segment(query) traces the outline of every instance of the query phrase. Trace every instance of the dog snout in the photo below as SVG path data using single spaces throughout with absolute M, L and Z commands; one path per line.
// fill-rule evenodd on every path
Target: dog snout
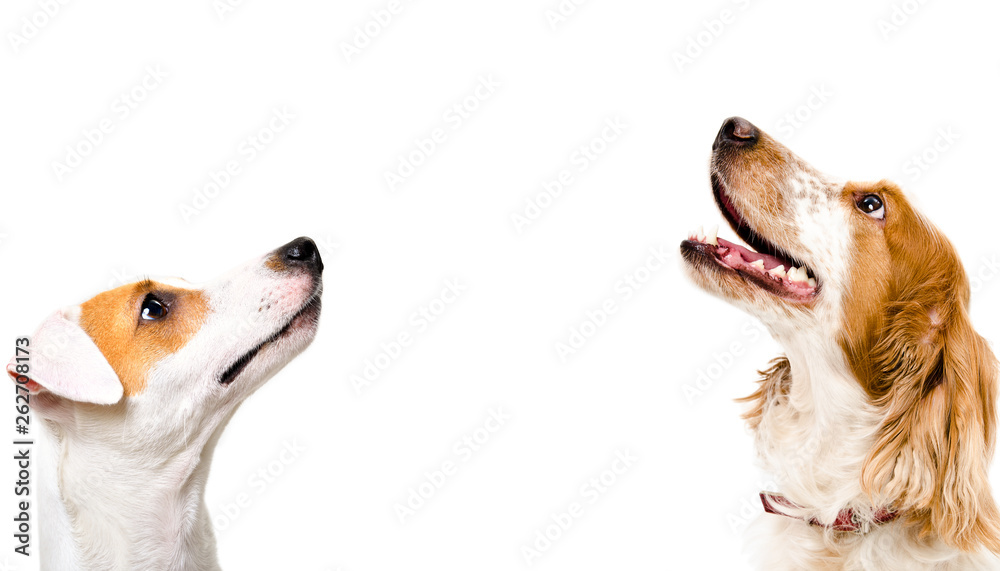
M 713 145 L 713 151 L 718 149 L 720 146 L 737 147 L 749 147 L 754 145 L 760 139 L 760 131 L 750 122 L 740 117 L 731 117 L 724 122 L 718 133 Z
M 322 272 L 324 268 L 321 256 L 315 242 L 311 239 L 307 237 L 300 237 L 279 248 L 276 253 L 280 254 L 283 264 L 287 267 L 301 267 L 311 272 L 317 274 Z

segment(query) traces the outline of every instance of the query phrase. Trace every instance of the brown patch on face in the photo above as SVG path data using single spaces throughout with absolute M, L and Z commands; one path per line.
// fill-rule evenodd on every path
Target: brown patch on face
M 883 397 L 891 388 L 887 382 L 889 372 L 903 364 L 878 362 L 873 356 L 884 352 L 884 345 L 892 339 L 908 344 L 908 356 L 911 361 L 927 363 L 939 347 L 940 336 L 955 312 L 964 311 L 969 299 L 968 280 L 958 257 L 950 243 L 937 229 L 911 207 L 898 187 L 886 181 L 875 183 L 847 183 L 839 198 L 853 214 L 850 228 L 853 259 L 843 302 L 844 329 L 841 343 L 856 376 L 871 397 Z M 869 194 L 879 196 L 885 208 L 884 220 L 875 220 L 857 208 L 857 202 Z
M 281 256 L 276 253 L 271 253 L 267 258 L 264 265 L 269 269 L 276 272 L 283 272 L 287 270 L 287 267 L 282 256 Z
M 850 229 L 855 250 L 851 275 L 844 298 L 844 328 L 840 342 L 852 371 L 883 418 L 862 471 L 862 486 L 874 500 L 889 504 L 903 513 L 903 521 L 922 537 L 935 535 L 951 546 L 970 552 L 984 547 L 1000 554 L 1000 513 L 992 497 L 988 474 L 995 441 L 995 403 L 997 395 L 997 363 L 987 343 L 974 330 L 968 315 L 969 283 L 959 258 L 946 238 L 909 205 L 897 187 L 885 181 L 873 184 L 847 184 L 841 198 L 856 211 Z M 868 193 L 881 197 L 885 209 L 884 220 L 874 220 L 853 206 Z
M 141 393 L 146 385 L 148 371 L 161 359 L 183 347 L 200 328 L 209 310 L 207 298 L 201 291 L 176 288 L 154 282 L 144 281 L 106 291 L 81 304 L 80 326 L 92 338 L 122 382 L 126 397 Z M 167 309 L 166 315 L 156 320 L 142 319 L 142 306 L 148 295 L 158 299 Z
M 724 192 L 739 212 L 753 227 L 754 231 L 770 241 L 786 246 L 797 243 L 797 229 L 791 224 L 792 214 L 788 207 L 802 194 L 828 194 L 828 190 L 819 184 L 823 175 L 765 132 L 757 130 L 757 140 L 752 146 L 738 146 L 720 145 L 713 154 L 711 169 L 712 182 L 716 192 Z M 788 184 L 793 178 L 804 182 L 801 189 L 795 190 Z M 727 219 L 732 223 L 732 215 L 726 214 Z M 725 212 L 725 207 L 720 202 L 719 207 Z
M 801 256 L 810 254 L 800 241 L 800 228 L 795 224 L 796 210 L 802 202 L 817 205 L 830 201 L 831 189 L 823 175 L 767 134 L 741 119 L 733 118 L 725 122 L 713 147 L 711 174 L 713 195 L 720 211 L 731 227 L 749 248 L 740 255 L 743 245 L 720 238 L 718 244 L 707 244 L 701 240 L 685 240 L 681 246 L 681 251 L 694 279 L 704 288 L 740 303 L 768 306 L 772 311 L 784 313 L 791 317 L 813 306 L 821 289 L 820 277 Z M 766 273 L 779 266 L 787 271 L 794 267 L 808 273 L 806 277 L 817 278 L 806 287 L 806 278 L 797 278 L 794 286 L 790 275 Z M 758 257 L 767 257 L 766 267 L 754 271 L 748 262 Z M 742 139 L 723 135 L 735 124 L 742 132 Z

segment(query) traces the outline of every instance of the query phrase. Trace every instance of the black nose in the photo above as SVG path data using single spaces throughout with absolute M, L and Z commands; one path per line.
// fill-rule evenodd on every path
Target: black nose
M 717 135 L 712 148 L 714 150 L 723 145 L 741 147 L 748 147 L 754 145 L 759 139 L 760 131 L 750 122 L 740 117 L 731 117 L 724 122 Z
M 303 266 L 310 269 L 314 269 L 318 272 L 323 272 L 324 266 L 320 255 L 314 241 L 307 237 L 300 237 L 283 246 L 279 249 L 283 254 L 283 258 L 286 264 L 290 266 Z

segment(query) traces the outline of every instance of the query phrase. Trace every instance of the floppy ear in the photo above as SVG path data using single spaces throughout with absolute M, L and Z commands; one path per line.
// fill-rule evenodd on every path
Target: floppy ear
M 871 352 L 872 373 L 880 376 L 882 394 L 875 401 L 885 415 L 874 447 L 863 468 L 862 484 L 875 501 L 892 501 L 894 509 L 911 514 L 923 535 L 935 534 L 951 546 L 971 552 L 984 547 L 1000 555 L 1000 513 L 990 490 L 989 469 L 994 447 L 996 422 L 997 363 L 986 341 L 974 331 L 962 303 L 946 311 L 943 307 L 928 309 L 913 301 L 893 308 L 898 311 Z
M 28 372 L 22 376 L 17 370 L 16 355 L 7 366 L 7 371 L 12 380 L 25 376 L 29 379 L 26 384 L 31 394 L 46 390 L 57 396 L 79 402 L 110 405 L 116 403 L 123 397 L 123 387 L 117 375 L 93 341 L 76 323 L 67 318 L 64 311 L 60 310 L 49 316 L 30 339 L 28 367 Z

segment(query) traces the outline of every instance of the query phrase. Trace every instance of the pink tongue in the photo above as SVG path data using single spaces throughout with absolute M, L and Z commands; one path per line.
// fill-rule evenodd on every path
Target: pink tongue
M 785 265 L 785 262 L 773 256 L 765 254 L 754 252 L 737 244 L 728 241 L 721 238 L 717 238 L 719 244 L 718 248 L 729 250 L 723 256 L 729 264 L 730 263 L 742 261 L 746 266 L 757 260 L 763 260 L 764 264 L 765 270 L 770 270 Z M 790 268 L 786 267 L 783 269 L 787 270 Z

